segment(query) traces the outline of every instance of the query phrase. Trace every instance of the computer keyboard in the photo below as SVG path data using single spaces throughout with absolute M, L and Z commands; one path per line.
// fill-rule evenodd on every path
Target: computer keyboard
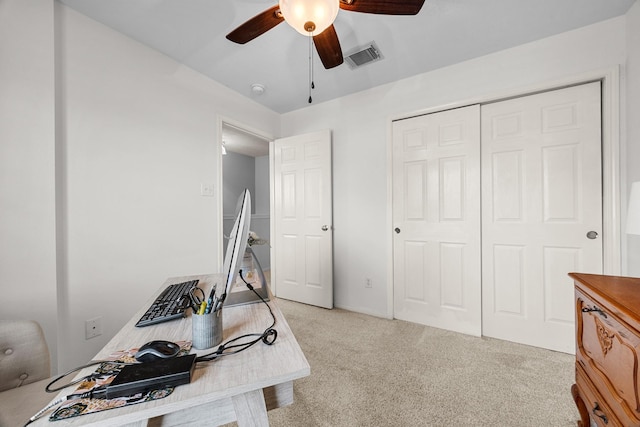
M 188 307 L 190 307 L 189 291 L 198 284 L 198 279 L 184 282 L 168 285 L 164 291 L 159 295 L 136 324 L 135 326 L 140 327 L 147 326 L 175 319 L 184 317 L 184 313 Z

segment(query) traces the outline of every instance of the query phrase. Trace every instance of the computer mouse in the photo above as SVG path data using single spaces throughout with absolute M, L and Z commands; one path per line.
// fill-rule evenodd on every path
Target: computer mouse
M 142 362 L 148 362 L 163 359 L 172 358 L 178 355 L 180 349 L 179 345 L 169 341 L 161 340 L 156 340 L 149 342 L 140 347 L 134 356 L 137 361 Z

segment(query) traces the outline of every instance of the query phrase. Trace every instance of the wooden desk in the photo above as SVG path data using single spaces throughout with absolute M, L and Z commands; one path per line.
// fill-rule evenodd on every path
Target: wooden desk
M 67 426 L 210 426 L 237 421 L 239 426 L 268 426 L 267 410 L 293 403 L 293 380 L 310 375 L 310 367 L 277 304 L 272 300 L 270 304 L 276 318 L 277 339 L 273 345 L 269 346 L 261 342 L 238 354 L 223 357 L 215 361 L 197 363 L 192 383 L 176 387 L 173 393 L 166 398 L 50 423 L 47 415 L 36 422 L 32 426 L 62 427 Z M 102 359 L 118 350 L 133 348 L 155 339 L 174 341 L 191 340 L 191 316 L 181 319 L 141 328 L 134 326 L 157 293 L 94 358 Z M 247 333 L 262 333 L 271 323 L 271 316 L 263 303 L 223 308 L 223 341 Z M 158 293 L 169 284 L 199 278 L 201 287 L 208 291 L 216 275 L 171 278 L 159 289 Z M 206 354 L 213 350 L 192 350 L 191 353 Z M 67 395 L 73 388 L 67 388 L 60 395 Z

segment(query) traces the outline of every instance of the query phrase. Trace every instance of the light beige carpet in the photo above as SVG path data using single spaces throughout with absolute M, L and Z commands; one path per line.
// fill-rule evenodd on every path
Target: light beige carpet
M 576 426 L 578 413 L 571 397 L 570 388 L 574 378 L 573 356 L 494 339 L 472 337 L 402 321 L 382 319 L 338 309 L 328 310 L 284 300 L 277 300 L 311 366 L 311 375 L 294 383 L 294 404 L 287 407 L 269 411 L 271 426 L 541 426 L 563 427 Z

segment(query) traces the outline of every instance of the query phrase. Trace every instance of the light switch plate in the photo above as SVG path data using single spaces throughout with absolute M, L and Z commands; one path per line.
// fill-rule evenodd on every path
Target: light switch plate
M 201 183 L 201 196 L 205 196 L 210 197 L 214 196 L 214 185 L 211 183 Z

